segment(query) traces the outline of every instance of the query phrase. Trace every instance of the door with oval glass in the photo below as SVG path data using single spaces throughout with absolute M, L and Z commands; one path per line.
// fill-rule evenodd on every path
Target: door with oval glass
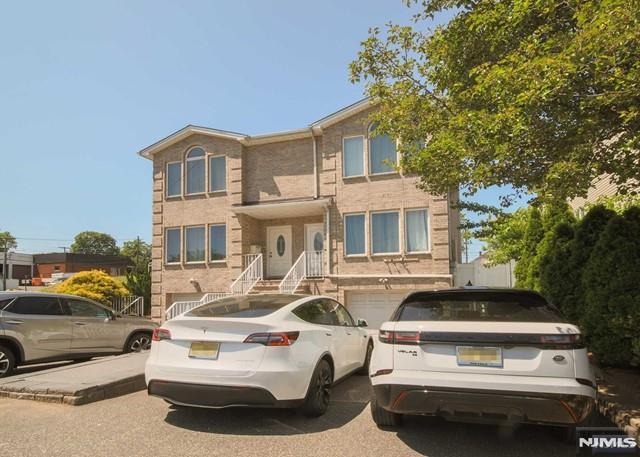
M 273 226 L 267 228 L 267 273 L 269 277 L 284 277 L 292 266 L 292 230 L 291 226 Z
M 324 242 L 325 236 L 323 223 L 317 223 L 313 224 L 305 224 L 305 245 L 307 269 L 307 276 L 314 277 L 318 277 L 323 276 L 323 260 Z

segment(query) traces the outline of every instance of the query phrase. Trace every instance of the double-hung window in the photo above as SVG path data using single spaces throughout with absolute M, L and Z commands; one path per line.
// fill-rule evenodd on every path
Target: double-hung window
M 349 214 L 344 216 L 345 234 L 344 236 L 345 240 L 345 255 L 365 255 L 365 213 L 359 213 L 357 214 Z
M 166 197 L 174 197 L 182 195 L 182 162 L 172 162 L 167 164 L 166 175 Z
M 226 190 L 226 156 L 213 156 L 209 158 L 209 192 L 215 192 L 222 191 Z
M 205 262 L 205 226 L 202 226 L 185 227 L 185 248 L 186 262 Z
M 429 245 L 428 209 L 413 209 L 411 210 L 406 210 L 405 213 L 406 251 L 410 253 L 429 252 Z
M 399 226 L 399 211 L 389 211 L 387 212 L 377 212 L 371 214 L 371 235 L 372 239 L 371 246 L 372 254 L 395 253 L 400 253 Z
M 167 228 L 165 232 L 165 263 L 169 264 L 174 263 L 180 263 L 181 259 L 181 233 L 180 228 Z
M 345 177 L 364 176 L 364 136 L 356 136 L 354 137 L 348 137 L 343 139 L 343 176 Z
M 375 134 L 375 131 L 378 126 L 376 122 L 369 127 L 369 168 L 370 174 L 376 174 L 394 172 L 397 161 L 397 156 L 396 143 L 389 135 L 383 134 Z
M 209 261 L 218 261 L 226 259 L 226 225 L 224 224 L 209 225 Z
M 205 192 L 205 174 L 206 170 L 205 151 L 199 147 L 195 147 L 188 151 L 185 162 L 186 172 L 186 194 L 197 194 Z

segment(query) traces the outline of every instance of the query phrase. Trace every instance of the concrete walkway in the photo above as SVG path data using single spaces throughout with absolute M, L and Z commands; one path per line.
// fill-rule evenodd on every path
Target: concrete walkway
M 144 366 L 149 352 L 127 354 L 116 356 L 104 357 L 87 362 L 59 367 L 26 374 L 20 374 L 6 378 L 0 379 L 0 397 L 6 397 L 18 399 L 25 399 L 73 405 L 79 405 L 114 397 L 145 389 L 144 376 Z

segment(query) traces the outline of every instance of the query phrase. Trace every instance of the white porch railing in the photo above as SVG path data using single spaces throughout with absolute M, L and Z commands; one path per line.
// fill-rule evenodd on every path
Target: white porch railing
M 144 316 L 144 297 L 140 296 L 126 296 L 112 299 L 111 307 L 113 310 L 121 314 L 140 316 Z
M 280 293 L 294 293 L 302 281 L 304 279 L 308 277 L 322 277 L 324 272 L 323 251 L 303 251 L 279 285 L 279 289 Z
M 256 283 L 263 278 L 263 258 L 262 254 L 251 254 L 244 257 L 246 262 L 248 263 L 243 273 L 231 284 L 231 295 L 246 295 Z
M 168 320 L 193 309 L 201 305 L 208 303 L 212 301 L 230 296 L 232 294 L 225 292 L 219 292 L 217 293 L 208 293 L 203 296 L 200 300 L 188 301 L 177 301 L 172 304 L 165 312 L 165 318 Z

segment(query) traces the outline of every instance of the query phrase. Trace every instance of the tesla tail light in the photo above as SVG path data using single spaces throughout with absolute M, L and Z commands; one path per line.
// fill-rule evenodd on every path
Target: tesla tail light
M 391 344 L 408 344 L 406 345 L 416 344 L 414 345 L 420 344 L 420 332 L 402 331 L 393 331 L 379 330 L 379 340 L 384 343 Z
M 248 336 L 244 341 L 244 343 L 251 343 L 262 344 L 266 346 L 290 346 L 295 343 L 299 336 L 299 332 L 283 332 L 261 333 L 255 333 Z
M 152 341 L 156 341 L 169 340 L 171 339 L 171 334 L 169 330 L 168 329 L 160 328 L 154 328 L 153 330 L 152 337 Z

